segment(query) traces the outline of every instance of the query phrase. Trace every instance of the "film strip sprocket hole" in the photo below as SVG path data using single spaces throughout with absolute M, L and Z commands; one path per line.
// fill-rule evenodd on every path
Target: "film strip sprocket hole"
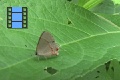
M 20 29 L 29 27 L 28 26 L 28 12 L 27 7 L 7 7 L 7 28 L 11 28 L 16 29 L 17 28 L 18 29 L 19 28 Z

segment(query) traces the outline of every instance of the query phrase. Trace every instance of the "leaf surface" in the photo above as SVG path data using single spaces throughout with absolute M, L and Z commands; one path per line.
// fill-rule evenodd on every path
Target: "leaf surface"
M 60 80 L 73 79 L 79 76 L 84 76 L 88 72 L 103 64 L 111 59 L 117 58 L 119 61 L 120 57 L 120 50 L 120 37 L 120 28 L 116 25 L 103 18 L 100 17 L 83 8 L 64 0 L 41 0 L 37 1 L 29 0 L 24 1 L 22 0 L 13 0 L 9 1 L 5 0 L 1 1 L 1 5 L 0 9 L 4 9 L 0 13 L 0 18 L 1 16 L 0 23 L 0 76 L 0 80 L 27 80 L 25 79 L 34 80 Z M 34 56 L 36 48 L 40 35 L 43 31 L 47 31 L 51 32 L 55 39 L 58 44 L 60 45 L 59 56 L 45 60 L 39 60 Z M 11 6 L 18 6 L 18 3 L 20 6 L 24 6 L 28 7 L 28 29 L 7 29 L 6 26 L 6 7 Z M 56 71 L 56 73 L 51 75 L 49 72 L 44 69 L 47 67 L 49 67 Z

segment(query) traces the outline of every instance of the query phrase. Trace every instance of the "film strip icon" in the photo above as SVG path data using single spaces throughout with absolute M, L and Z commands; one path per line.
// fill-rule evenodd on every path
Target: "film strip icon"
M 16 29 L 21 28 L 19 29 L 23 28 L 27 28 L 28 26 L 28 12 L 27 7 L 7 7 L 7 28 L 14 28 L 14 29 L 18 28 Z

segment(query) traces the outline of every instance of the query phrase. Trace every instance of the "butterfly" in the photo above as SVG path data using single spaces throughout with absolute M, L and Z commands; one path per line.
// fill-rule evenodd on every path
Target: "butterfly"
M 50 57 L 54 55 L 57 55 L 55 56 L 59 55 L 58 50 L 59 52 L 59 48 L 58 43 L 57 45 L 52 35 L 50 35 L 52 34 L 46 31 L 44 31 L 41 35 L 38 42 L 36 49 L 36 54 L 37 56 Z

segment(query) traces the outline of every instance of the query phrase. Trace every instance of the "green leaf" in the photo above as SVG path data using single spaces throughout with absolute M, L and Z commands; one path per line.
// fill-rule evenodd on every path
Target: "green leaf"
M 108 15 L 113 14 L 115 15 L 120 13 L 120 4 L 114 4 L 114 2 L 110 0 L 104 0 L 104 1 L 93 8 L 92 8 L 89 10 L 95 13 L 102 14 L 110 14 Z
M 120 4 L 120 1 L 118 0 L 111 0 L 116 4 Z
M 90 9 L 94 7 L 100 3 L 104 1 L 102 0 L 90 0 L 84 4 L 83 7 L 87 9 Z M 81 3 L 83 2 L 80 0 L 78 0 L 82 2 Z M 80 3 L 80 2 L 79 1 L 79 3 Z
M 115 12 L 115 6 L 113 2 L 114 1 L 108 0 L 104 0 L 103 2 L 91 9 L 92 12 L 106 14 L 114 14 Z
M 88 2 L 91 0 L 78 0 L 78 5 L 82 7 L 83 6 Z
M 83 76 L 92 70 L 93 70 L 99 66 L 112 59 L 115 59 L 120 60 L 120 29 L 118 26 L 103 18 L 94 14 L 87 10 L 83 8 L 64 0 L 40 0 L 35 2 L 34 0 L 24 0 L 26 1 L 20 0 L 19 1 L 15 0 L 7 1 L 3 0 L 5 1 L 1 1 L 1 5 L 0 9 L 4 10 L 0 12 L 0 66 L 0 80 L 27 80 L 25 79 L 33 80 L 63 80 L 74 79 L 80 76 L 85 77 Z M 34 56 L 39 37 L 42 32 L 47 30 L 52 33 L 55 38 L 56 42 L 60 45 L 59 56 L 52 58 L 44 60 L 39 60 Z M 28 7 L 28 29 L 7 29 L 6 26 L 6 7 L 13 6 L 19 6 L 24 6 Z M 56 70 L 54 72 L 50 71 L 52 70 Z M 46 72 L 46 68 L 47 66 L 47 70 Z
M 106 63 L 108 65 L 102 65 L 97 68 L 93 71 L 89 72 L 89 74 L 87 74 L 83 77 L 79 77 L 75 79 L 77 80 L 89 80 L 87 79 L 92 80 L 97 80 L 95 79 L 100 80 L 119 80 L 120 78 L 120 71 L 119 73 L 120 67 L 120 62 L 119 62 L 115 59 Z M 108 67 L 107 69 L 106 71 L 106 67 Z

